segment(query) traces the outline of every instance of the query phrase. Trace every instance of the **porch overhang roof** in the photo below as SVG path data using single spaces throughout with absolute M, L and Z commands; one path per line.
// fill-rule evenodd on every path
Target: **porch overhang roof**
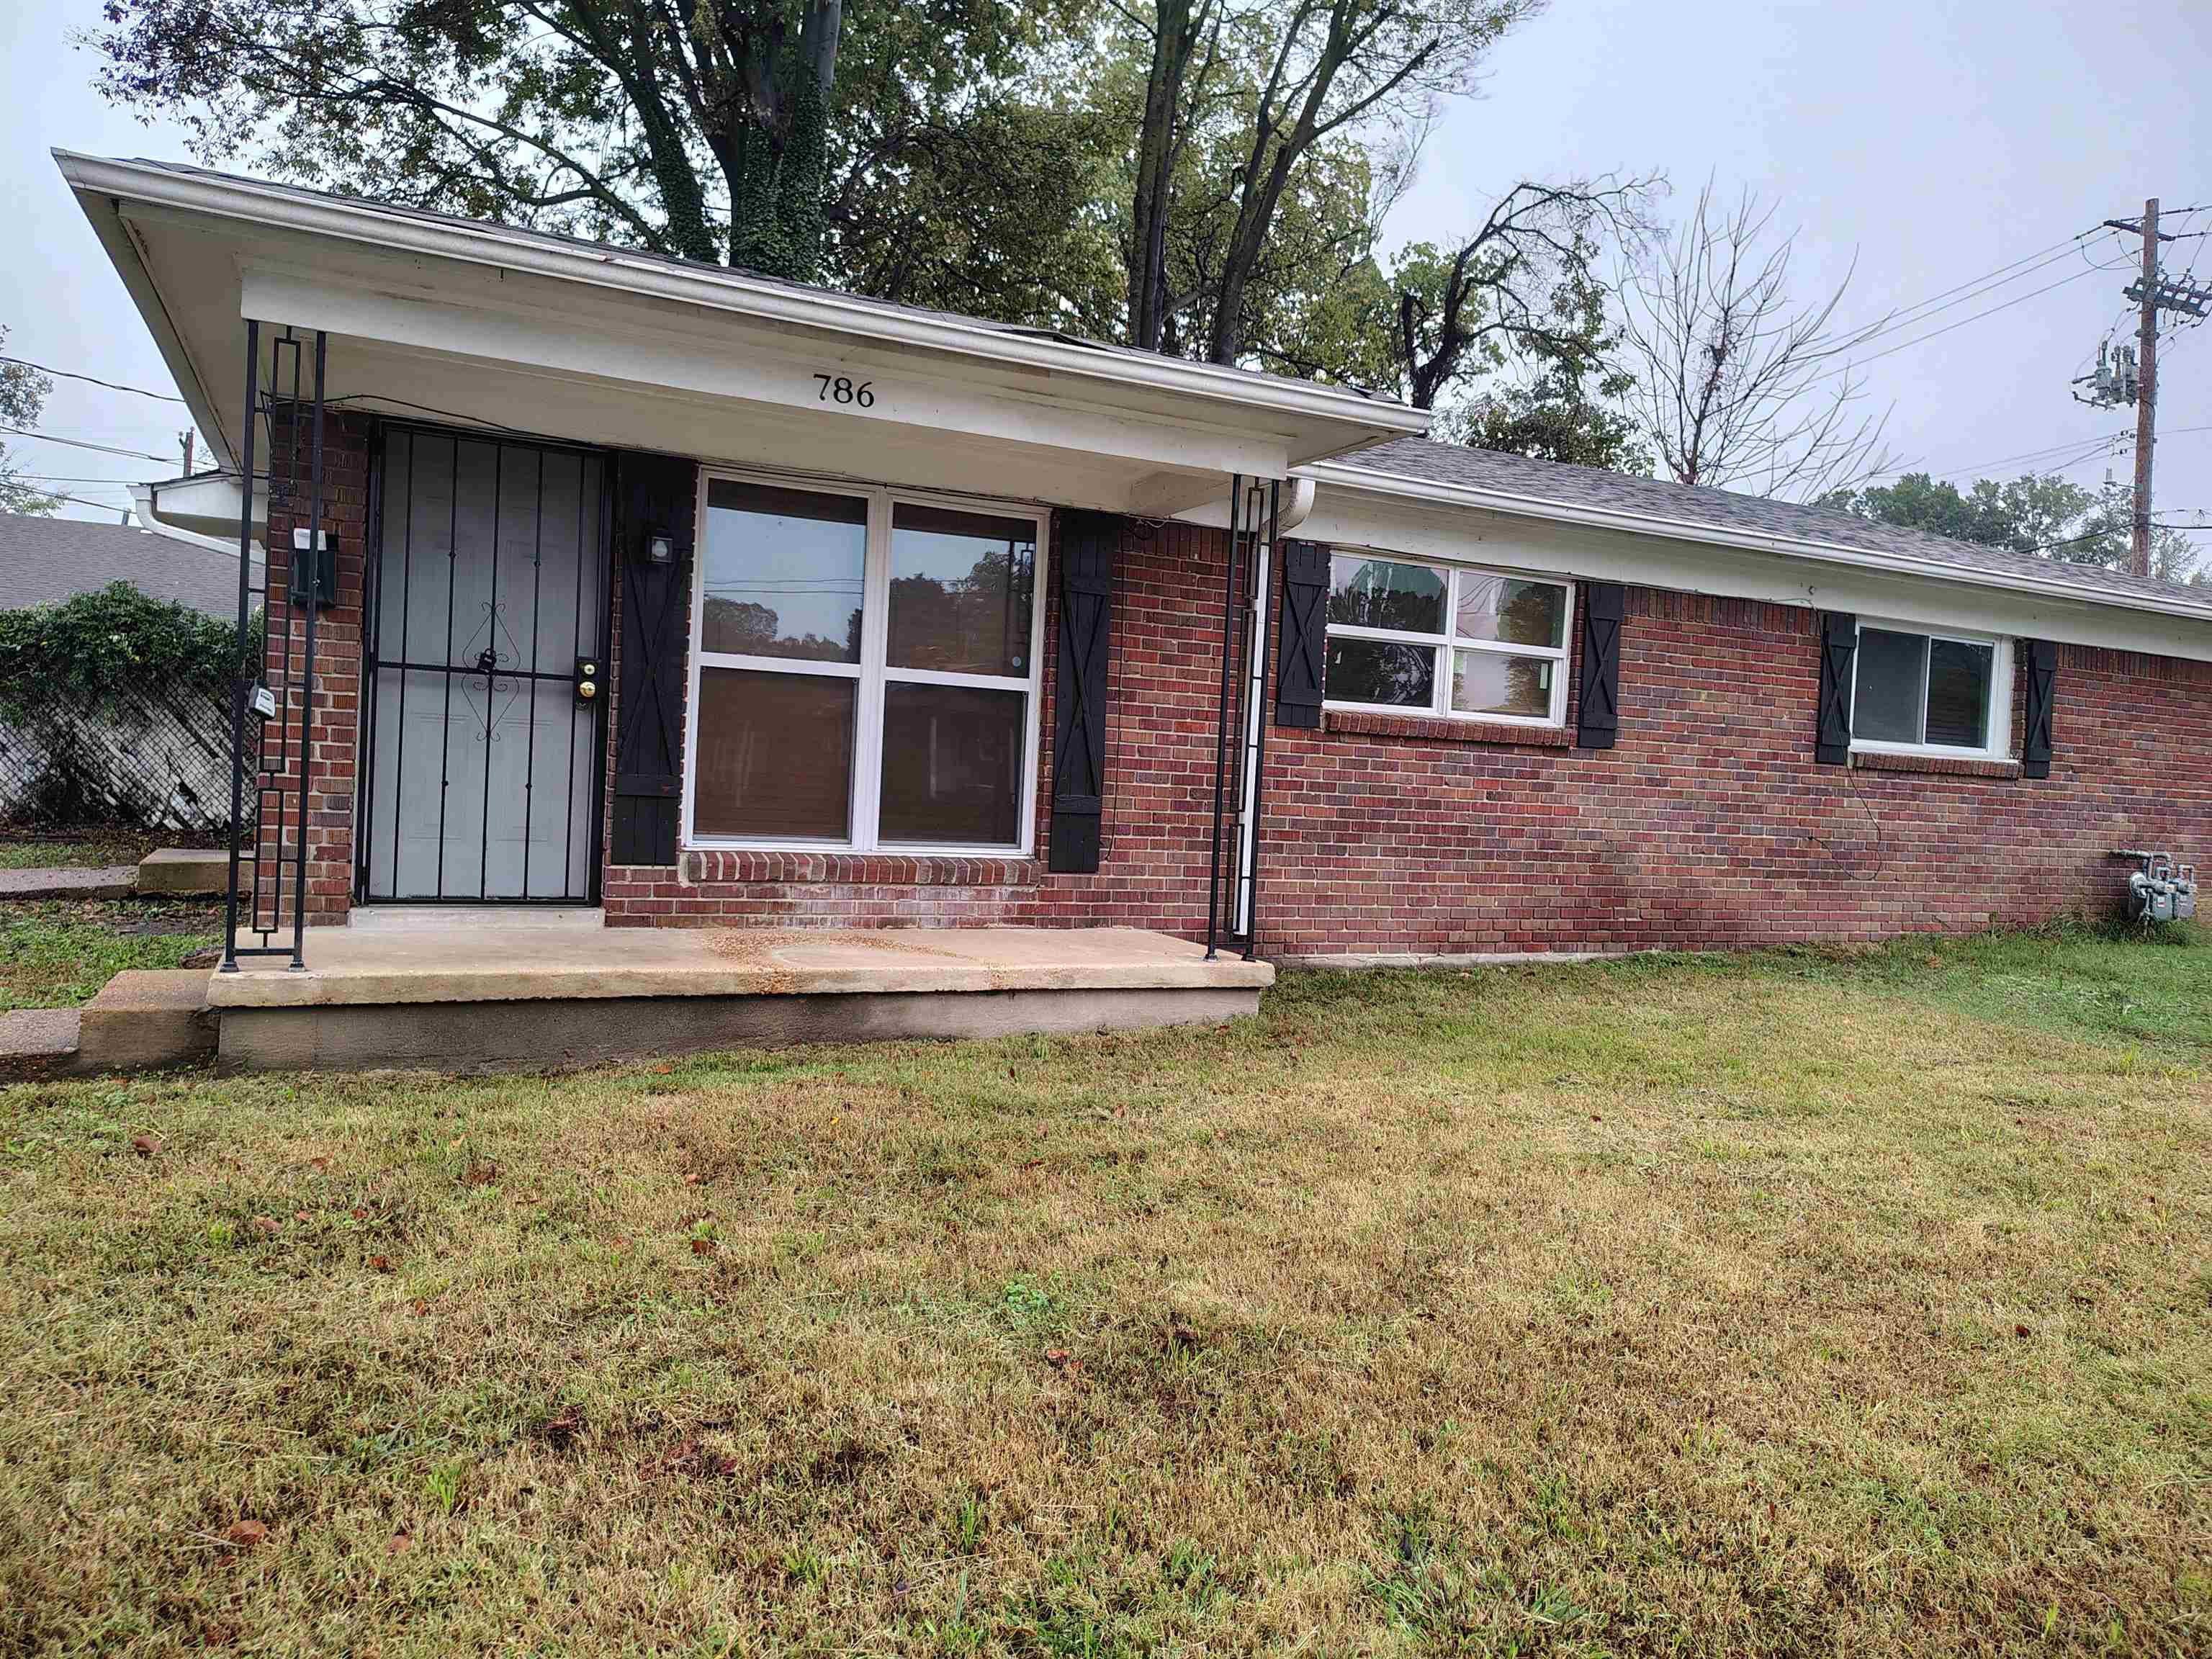
M 242 453 L 246 319 L 329 334 L 328 397 L 339 406 L 599 445 L 654 449 L 738 464 L 992 494 L 1164 517 L 1218 495 L 1231 473 L 1266 477 L 1427 428 L 1426 413 L 1336 387 L 1206 365 L 777 282 L 746 273 L 190 168 L 55 151 L 55 158 L 157 343 L 196 420 L 231 471 Z

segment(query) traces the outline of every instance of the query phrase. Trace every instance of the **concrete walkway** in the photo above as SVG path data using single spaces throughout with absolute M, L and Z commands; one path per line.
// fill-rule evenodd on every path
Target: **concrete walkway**
M 136 889 L 137 866 L 123 866 L 82 868 L 59 866 L 0 870 L 0 901 L 57 898 L 118 898 L 130 896 Z
M 985 928 L 830 931 L 625 928 L 587 930 L 461 929 L 458 928 L 309 930 L 306 972 L 292 973 L 280 963 L 211 976 L 209 1006 L 220 1009 L 627 998 L 1139 989 L 1255 989 L 1273 984 L 1273 968 L 1225 953 L 1206 963 L 1201 945 L 1144 930 Z
M 21 1081 L 49 1076 L 68 1074 L 77 1068 L 81 1014 L 76 1009 L 36 1009 L 0 1012 L 0 1082 Z

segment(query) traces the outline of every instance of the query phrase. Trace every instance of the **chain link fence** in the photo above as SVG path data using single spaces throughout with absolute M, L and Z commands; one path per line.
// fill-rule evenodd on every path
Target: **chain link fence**
M 222 837 L 228 829 L 231 799 L 231 695 L 203 685 L 173 684 L 120 689 L 89 713 L 63 695 L 38 700 L 10 721 L 0 722 L 0 826 L 20 832 L 105 830 L 160 831 L 201 840 Z

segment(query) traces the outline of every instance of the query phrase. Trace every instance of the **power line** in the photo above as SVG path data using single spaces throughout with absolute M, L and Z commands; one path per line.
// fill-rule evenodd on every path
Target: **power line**
M 1978 297 L 1980 294 L 2026 276 L 2061 259 L 2093 231 L 2086 231 L 1999 267 L 1980 276 L 1972 278 L 1875 321 L 1861 330 L 1845 333 L 1844 338 L 1855 347 L 1886 333 L 1921 322 L 1941 311 Z
M 13 356 L 0 356 L 0 362 L 27 368 L 43 374 L 82 381 L 106 388 L 163 401 L 182 404 L 185 400 L 179 397 L 106 380 L 88 374 L 60 369 Z
M 173 464 L 174 457 L 141 452 L 10 426 L 0 425 L 0 433 L 135 459 L 142 459 L 166 464 Z
M 2091 267 L 2073 273 L 2053 283 L 1891 346 L 1866 357 L 1854 360 L 1854 366 L 1863 365 L 1933 338 L 2021 303 L 2096 272 L 2100 268 Z

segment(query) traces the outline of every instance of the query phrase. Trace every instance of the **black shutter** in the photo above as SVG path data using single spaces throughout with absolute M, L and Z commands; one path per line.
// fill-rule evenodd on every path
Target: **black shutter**
M 2053 743 L 2053 709 L 2057 648 L 2055 642 L 2040 640 L 2025 641 L 2025 730 L 2022 751 L 2022 772 L 2027 777 L 2043 778 L 2050 776 Z
M 1625 609 L 1625 587 L 1619 582 L 1592 582 L 1583 585 L 1580 639 L 1580 672 L 1576 746 L 1593 750 L 1614 747 L 1619 726 L 1618 690 L 1620 629 Z
M 1856 617 L 1851 613 L 1822 612 L 1820 635 L 1821 647 L 1816 762 L 1827 766 L 1849 764 L 1851 729 L 1850 714 L 1857 637 Z
M 1311 541 L 1286 541 L 1281 549 L 1283 577 L 1274 722 L 1279 727 L 1316 729 L 1322 725 L 1327 597 L 1329 585 L 1329 549 Z
M 617 457 L 613 533 L 621 600 L 621 633 L 611 862 L 618 865 L 667 866 L 678 860 L 688 582 L 695 526 L 696 463 L 670 457 L 623 452 Z M 648 542 L 658 534 L 670 538 L 673 556 L 665 565 L 651 562 Z
M 1056 696 L 1054 714 L 1053 805 L 1048 835 L 1048 868 L 1054 873 L 1094 873 L 1100 868 L 1102 812 L 1107 751 L 1108 684 L 1113 576 L 1123 521 L 1111 514 L 1071 511 L 1060 514 L 1056 549 L 1059 589 Z

